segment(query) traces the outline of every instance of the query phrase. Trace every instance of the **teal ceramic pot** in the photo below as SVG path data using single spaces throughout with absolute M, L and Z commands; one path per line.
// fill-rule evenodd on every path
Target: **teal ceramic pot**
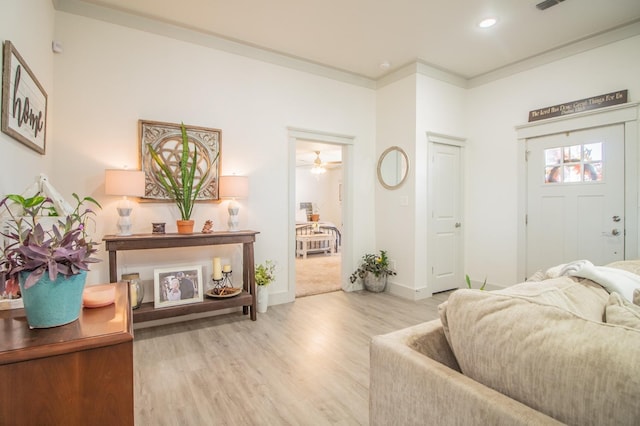
M 50 328 L 70 323 L 78 319 L 82 306 L 82 296 L 86 281 L 86 270 L 79 274 L 68 277 L 61 275 L 54 281 L 50 280 L 47 273 L 35 284 L 28 289 L 24 290 L 24 283 L 29 272 L 22 272 L 18 278 L 28 324 L 30 328 Z

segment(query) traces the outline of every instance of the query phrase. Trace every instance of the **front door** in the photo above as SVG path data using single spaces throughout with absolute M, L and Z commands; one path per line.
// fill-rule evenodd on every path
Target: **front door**
M 430 169 L 431 195 L 431 224 L 433 241 L 431 245 L 432 271 L 432 292 L 435 293 L 457 288 L 464 284 L 462 269 L 463 262 L 462 205 L 462 175 L 461 150 L 460 146 L 436 143 L 432 143 L 431 148 L 431 165 Z
M 624 258 L 625 219 L 624 212 L 624 125 L 617 124 L 606 126 L 527 139 L 527 199 L 526 238 L 527 242 L 526 277 L 530 276 L 538 270 L 545 270 L 552 266 L 580 259 L 586 259 L 598 266 Z

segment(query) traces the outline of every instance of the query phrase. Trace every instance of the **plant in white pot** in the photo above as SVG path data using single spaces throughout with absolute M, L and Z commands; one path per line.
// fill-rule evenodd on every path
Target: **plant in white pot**
M 69 323 L 78 319 L 82 303 L 82 296 L 90 263 L 100 262 L 92 255 L 97 252 L 96 243 L 92 242 L 87 233 L 87 224 L 96 212 L 82 206 L 86 203 L 91 203 L 101 208 L 100 204 L 91 197 L 80 198 L 74 193 L 77 204 L 74 210 L 66 216 L 62 216 L 46 230 L 39 221 L 45 211 L 49 211 L 53 203 L 51 199 L 40 195 L 27 198 L 15 194 L 7 195 L 0 203 L 8 212 L 11 218 L 6 229 L 2 233 L 6 240 L 0 256 L 0 269 L 8 282 L 14 283 L 18 282 L 28 322 L 31 328 L 48 328 Z M 18 215 L 12 211 L 15 204 L 21 206 L 21 211 Z
M 255 264 L 255 280 L 257 287 L 257 311 L 264 314 L 267 310 L 268 304 L 268 296 L 269 296 L 267 287 L 275 278 L 275 262 L 268 260 L 263 264 Z
M 184 123 L 181 123 L 181 140 L 182 148 L 180 161 L 178 170 L 172 170 L 163 157 L 155 150 L 151 144 L 147 144 L 147 148 L 151 156 L 159 168 L 155 174 L 157 179 L 169 196 L 176 204 L 180 212 L 181 220 L 177 220 L 178 230 L 179 233 L 193 233 L 194 222 L 191 217 L 195 202 L 210 172 L 209 168 L 205 169 L 196 184 L 196 176 L 198 169 L 198 148 L 195 144 L 193 150 L 190 149 L 189 137 Z M 219 151 L 211 163 L 211 167 L 218 160 Z
M 390 269 L 389 262 L 386 251 L 380 250 L 379 255 L 371 254 L 365 254 L 362 258 L 360 266 L 354 271 L 350 277 L 350 282 L 353 283 L 359 278 L 363 280 L 363 283 L 366 290 L 374 292 L 381 292 L 385 290 L 389 274 L 390 275 L 396 275 L 396 272 Z

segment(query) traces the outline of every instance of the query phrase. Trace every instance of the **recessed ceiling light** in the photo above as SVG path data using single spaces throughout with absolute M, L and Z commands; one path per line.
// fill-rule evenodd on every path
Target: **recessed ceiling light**
M 386 70 L 390 68 L 391 67 L 391 63 L 390 62 L 386 60 L 379 64 L 379 66 L 382 70 Z
M 488 28 L 493 26 L 497 23 L 497 19 L 495 18 L 486 18 L 479 22 L 478 25 L 481 28 Z

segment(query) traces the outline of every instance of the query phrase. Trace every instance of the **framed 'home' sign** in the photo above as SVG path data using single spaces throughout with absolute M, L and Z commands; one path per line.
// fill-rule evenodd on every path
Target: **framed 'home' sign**
M 8 40 L 4 42 L 3 56 L 2 91 L 1 130 L 15 139 L 41 154 L 45 154 L 47 109 L 47 94 L 13 44 Z

